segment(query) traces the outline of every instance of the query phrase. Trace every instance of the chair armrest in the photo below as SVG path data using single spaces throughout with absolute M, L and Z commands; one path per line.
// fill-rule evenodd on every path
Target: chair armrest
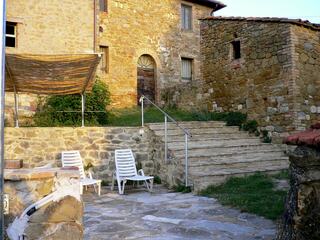
M 141 170 L 138 170 L 138 175 L 145 176 L 143 169 L 139 169 Z

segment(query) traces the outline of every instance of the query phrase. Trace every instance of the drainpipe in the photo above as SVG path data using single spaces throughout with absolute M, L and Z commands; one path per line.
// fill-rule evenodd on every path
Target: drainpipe
M 96 48 L 97 32 L 97 0 L 94 0 L 94 19 L 93 17 L 94 21 L 94 30 L 93 45 L 93 52 L 96 53 Z
M 0 239 L 4 239 L 4 211 L 3 207 L 4 175 L 4 123 L 5 89 L 5 44 L 6 10 L 6 0 L 0 0 L 0 17 L 1 21 L 0 40 L 1 49 L 0 60 L 1 67 L 0 84 Z

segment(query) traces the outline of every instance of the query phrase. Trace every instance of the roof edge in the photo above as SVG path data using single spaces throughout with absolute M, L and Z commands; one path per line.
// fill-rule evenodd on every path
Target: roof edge
M 219 10 L 227 6 L 227 5 L 224 4 L 219 1 L 213 0 L 183 0 L 189 2 L 190 2 L 201 5 L 206 6 L 212 8 L 214 12 Z
M 202 21 L 208 20 L 225 21 L 246 21 L 265 22 L 284 23 L 288 23 L 297 25 L 312 29 L 313 30 L 320 31 L 320 24 L 318 24 L 312 23 L 307 20 L 297 19 L 282 18 L 270 17 L 233 17 L 215 16 L 212 16 L 208 17 L 199 19 Z

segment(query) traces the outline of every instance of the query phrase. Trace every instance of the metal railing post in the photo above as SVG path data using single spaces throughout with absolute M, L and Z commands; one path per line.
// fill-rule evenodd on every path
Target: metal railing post
M 185 186 L 188 187 L 188 136 L 189 135 L 185 134 Z
M 4 123 L 5 117 L 4 119 L 5 113 L 5 42 L 6 10 L 6 0 L 0 0 L 0 12 L 1 26 L 0 33 L 1 31 L 0 38 L 0 43 L 1 47 L 0 54 L 0 66 L 1 70 L 0 77 L 0 239 L 4 239 L 4 207 L 3 202 L 4 196 L 3 198 L 4 190 Z
M 165 162 L 167 162 L 168 158 L 168 143 L 167 138 L 168 128 L 167 130 L 168 124 L 168 119 L 166 115 L 165 116 Z
M 82 127 L 85 127 L 85 98 L 84 94 L 85 93 L 81 94 L 82 108 Z
M 141 122 L 143 128 L 144 126 L 144 98 L 143 95 L 140 99 L 141 105 Z

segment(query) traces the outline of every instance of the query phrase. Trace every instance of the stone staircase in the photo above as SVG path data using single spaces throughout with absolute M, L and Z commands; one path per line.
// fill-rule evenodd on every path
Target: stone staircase
M 185 122 L 180 125 L 190 130 L 192 137 L 189 142 L 189 180 L 193 185 L 195 192 L 210 185 L 222 183 L 231 176 L 241 176 L 257 172 L 264 172 L 268 173 L 277 172 L 288 168 L 288 158 L 285 154 L 286 149 L 284 145 L 279 145 L 262 143 L 258 137 L 249 136 L 248 132 L 240 131 L 238 127 L 233 127 L 225 126 L 225 122 Z M 185 149 L 184 142 L 184 134 L 174 123 L 168 123 L 168 149 L 170 157 L 170 162 L 175 161 L 175 166 L 180 166 L 182 170 L 185 166 L 184 153 Z M 160 124 L 148 124 L 149 128 L 164 142 L 164 123 Z

